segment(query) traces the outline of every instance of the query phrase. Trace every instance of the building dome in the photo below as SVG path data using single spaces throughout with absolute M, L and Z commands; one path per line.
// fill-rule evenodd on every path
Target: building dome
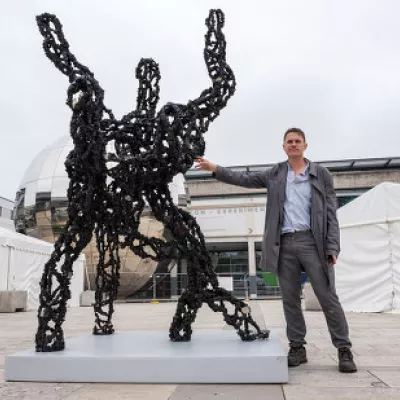
M 64 164 L 67 156 L 73 148 L 73 143 L 70 136 L 64 136 L 43 150 L 37 155 L 29 166 L 18 188 L 15 205 L 15 223 L 17 231 L 53 243 L 62 231 L 68 217 L 67 212 L 68 201 L 67 192 L 69 181 Z M 119 296 L 124 297 L 131 295 L 142 287 L 157 269 L 157 263 L 150 259 L 142 259 L 126 248 L 119 251 L 121 260 Z M 94 237 L 83 252 L 86 257 L 87 287 L 94 290 L 95 274 L 96 268 L 99 258 Z M 150 237 L 164 238 L 164 226 L 153 217 L 150 212 L 145 214 L 140 223 L 140 232 Z M 180 174 L 176 176 L 170 186 L 171 194 L 175 204 L 186 206 L 187 194 L 184 177 Z M 114 152 L 110 143 L 107 148 L 107 152 Z

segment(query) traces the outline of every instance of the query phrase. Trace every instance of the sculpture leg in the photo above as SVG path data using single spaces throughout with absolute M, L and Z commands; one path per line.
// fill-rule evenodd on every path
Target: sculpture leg
M 97 268 L 96 282 L 95 301 L 94 309 L 95 313 L 95 324 L 93 330 L 93 334 L 98 335 L 107 335 L 115 333 L 112 323 L 112 315 L 114 311 L 113 301 L 117 298 L 119 279 L 120 260 L 118 250 L 118 239 L 106 235 L 102 227 L 96 227 L 96 237 L 99 254 L 99 262 Z M 108 232 L 112 232 L 111 228 Z
M 250 307 L 244 301 L 237 299 L 224 289 L 218 287 L 214 289 L 208 289 L 194 293 L 188 290 L 184 292 L 178 301 L 177 309 L 170 328 L 169 338 L 173 341 L 190 341 L 192 333 L 191 325 L 195 320 L 199 308 L 205 303 L 215 312 L 221 312 L 226 323 L 232 326 L 243 341 L 251 341 L 257 339 L 265 339 L 269 337 L 269 330 L 262 331 L 256 322 L 252 319 Z M 230 303 L 235 309 L 230 314 L 225 302 Z
M 253 319 L 251 315 L 251 310 L 248 304 L 243 301 L 236 298 L 228 291 L 219 287 L 210 290 L 206 290 L 204 294 L 204 302 L 215 312 L 220 312 L 223 314 L 224 320 L 227 324 L 232 326 L 243 341 L 251 341 L 257 339 L 267 339 L 269 336 L 269 330 L 262 331 L 258 325 Z M 230 303 L 234 308 L 233 312 L 230 314 L 225 302 Z M 251 326 L 254 330 L 250 330 Z
M 59 237 L 55 244 L 55 248 L 49 260 L 45 265 L 40 285 L 41 289 L 39 297 L 38 322 L 38 328 L 35 339 L 36 347 L 36 352 L 46 352 L 59 351 L 63 350 L 65 346 L 62 325 L 65 319 L 67 305 L 67 301 L 71 298 L 71 294 L 69 286 L 73 273 L 72 269 L 73 263 L 90 240 L 92 229 L 88 223 L 87 231 L 81 234 L 68 230 Z
M 205 303 L 215 312 L 221 312 L 226 323 L 232 326 L 243 341 L 249 341 L 257 339 L 265 339 L 269 337 L 269 330 L 262 331 L 256 322 L 252 319 L 250 307 L 243 301 L 236 298 L 228 291 L 218 286 L 218 280 L 215 272 L 212 268 L 209 257 L 204 257 L 202 248 L 202 252 L 188 260 L 188 287 L 179 300 L 177 310 L 170 328 L 170 339 L 174 341 L 190 341 L 192 332 L 191 325 L 195 320 L 198 309 Z M 230 303 L 233 307 L 233 312 L 230 313 L 226 303 Z
M 198 309 L 201 307 L 202 303 L 199 299 L 199 296 L 188 291 L 185 291 L 181 296 L 178 301 L 177 309 L 171 324 L 169 335 L 170 339 L 177 342 L 184 341 L 190 341 L 192 333 L 191 325 L 195 320 L 197 313 Z

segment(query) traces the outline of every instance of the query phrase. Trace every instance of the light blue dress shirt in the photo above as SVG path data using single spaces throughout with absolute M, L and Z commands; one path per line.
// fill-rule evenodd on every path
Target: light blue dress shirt
M 288 170 L 285 195 L 282 233 L 292 232 L 300 230 L 306 230 L 310 229 L 311 211 L 311 185 L 309 177 L 309 163 L 307 160 L 307 165 L 303 172 L 302 172 L 296 176 L 293 170 L 288 162 Z

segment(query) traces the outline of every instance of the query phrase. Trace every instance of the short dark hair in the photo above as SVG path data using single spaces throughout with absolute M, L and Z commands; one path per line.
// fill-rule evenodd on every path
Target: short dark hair
M 283 140 L 285 141 L 288 134 L 291 133 L 296 133 L 300 135 L 303 139 L 305 143 L 306 141 L 305 135 L 304 132 L 299 128 L 294 127 L 287 129 L 287 130 L 284 134 Z

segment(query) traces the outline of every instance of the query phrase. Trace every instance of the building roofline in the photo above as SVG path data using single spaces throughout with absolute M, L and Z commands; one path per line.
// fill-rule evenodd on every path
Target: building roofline
M 316 163 L 322 165 L 331 171 L 348 171 L 346 172 L 357 171 L 391 169 L 395 168 L 400 170 L 400 156 L 396 157 L 366 158 L 340 159 L 336 160 L 315 161 Z M 228 169 L 246 172 L 259 171 L 259 170 L 268 169 L 277 164 L 275 163 L 270 163 L 268 164 L 255 164 L 243 165 L 227 166 Z M 185 178 L 189 180 L 200 178 L 208 178 L 212 176 L 211 172 L 192 169 L 186 171 Z
M 0 199 L 8 201 L 12 203 L 14 203 L 14 201 L 9 199 L 2 196 L 0 196 Z

